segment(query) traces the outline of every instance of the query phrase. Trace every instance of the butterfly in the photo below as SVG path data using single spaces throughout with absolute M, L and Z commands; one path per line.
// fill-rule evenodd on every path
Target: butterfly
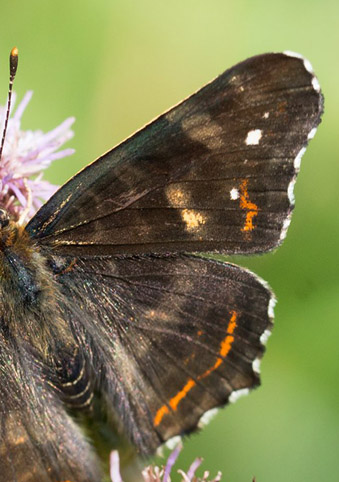
M 98 436 L 108 444 L 114 439 L 113 427 L 145 457 L 174 436 L 187 434 L 197 429 L 211 411 L 237 399 L 242 394 L 259 385 L 259 362 L 264 352 L 264 343 L 272 329 L 274 296 L 264 281 L 243 268 L 203 256 L 198 253 L 247 254 L 262 253 L 276 248 L 285 237 L 294 204 L 293 188 L 305 148 L 318 126 L 323 109 L 323 99 L 318 82 L 307 60 L 291 52 L 255 56 L 233 67 L 82 170 L 57 191 L 24 228 L 15 223 L 4 209 L 0 210 L 0 479 L 9 482 L 94 482 L 102 479 L 100 461 L 88 438 Z

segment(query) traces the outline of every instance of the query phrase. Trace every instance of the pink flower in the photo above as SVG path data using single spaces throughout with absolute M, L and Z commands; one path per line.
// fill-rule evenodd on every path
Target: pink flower
M 142 472 L 142 480 L 145 482 L 169 482 L 171 481 L 170 477 L 171 471 L 182 449 L 182 445 L 180 442 L 169 456 L 165 467 L 160 468 L 157 466 L 148 465 Z M 221 479 L 221 472 L 218 472 L 217 476 L 213 479 L 209 479 L 209 472 L 205 471 L 202 478 L 195 475 L 196 471 L 202 462 L 202 458 L 196 458 L 193 462 L 187 472 L 180 470 L 178 472 L 182 478 L 182 482 L 219 482 Z M 112 482 L 123 482 L 120 472 L 119 459 L 118 451 L 112 451 L 110 458 L 110 474 Z
M 71 118 L 66 119 L 63 123 L 53 130 L 47 133 L 40 131 L 21 130 L 21 117 L 32 96 L 32 92 L 28 91 L 12 116 L 13 109 L 15 102 L 15 94 L 13 94 L 12 106 L 2 157 L 0 161 L 0 207 L 6 209 L 15 220 L 21 223 L 26 222 L 55 191 L 59 188 L 42 179 L 44 169 L 48 168 L 53 161 L 74 154 L 74 149 L 59 150 L 64 143 L 73 137 L 74 133 L 70 128 L 75 119 Z M 6 113 L 6 106 L 0 106 L 0 132 L 2 136 Z

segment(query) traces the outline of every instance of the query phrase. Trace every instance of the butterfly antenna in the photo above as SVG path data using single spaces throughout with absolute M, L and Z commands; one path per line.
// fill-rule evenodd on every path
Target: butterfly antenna
M 10 56 L 10 75 L 9 86 L 7 106 L 7 111 L 5 121 L 2 138 L 0 150 L 0 161 L 1 163 L 3 149 L 9 118 L 11 103 L 13 84 L 17 69 L 18 63 L 18 50 L 15 46 L 11 51 Z

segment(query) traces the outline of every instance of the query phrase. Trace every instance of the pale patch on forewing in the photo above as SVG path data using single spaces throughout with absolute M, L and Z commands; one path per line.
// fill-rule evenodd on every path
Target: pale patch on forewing
M 183 220 L 186 224 L 186 229 L 189 231 L 193 231 L 195 230 L 206 223 L 206 220 L 204 216 L 200 213 L 193 210 L 184 209 L 181 214 L 182 214 L 182 218 Z
M 238 199 L 240 195 L 238 189 L 234 188 L 232 188 L 230 192 L 230 199 L 232 200 L 236 200 Z
M 248 132 L 248 133 L 245 141 L 246 145 L 258 145 L 260 140 L 262 136 L 262 131 L 259 129 L 255 129 Z
M 268 119 L 269 117 L 269 112 L 265 112 L 263 115 L 264 120 L 265 119 Z
M 212 120 L 208 114 L 196 114 L 188 117 L 182 121 L 182 128 L 186 135 L 192 140 L 200 142 L 208 148 L 213 149 L 219 148 L 224 145 L 222 137 L 224 132 L 221 126 L 216 122 Z
M 165 193 L 169 203 L 172 207 L 181 208 L 187 207 L 188 203 L 189 203 L 190 195 L 189 193 L 184 191 L 180 188 L 179 188 L 177 184 L 171 184 L 166 187 Z

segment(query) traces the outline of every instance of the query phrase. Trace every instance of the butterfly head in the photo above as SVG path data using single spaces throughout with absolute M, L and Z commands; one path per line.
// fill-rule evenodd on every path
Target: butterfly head
M 13 246 L 16 242 L 18 238 L 18 229 L 19 227 L 15 221 L 11 217 L 8 211 L 4 208 L 0 208 L 0 251 L 2 251 Z M 19 230 L 22 231 L 22 229 Z
M 0 255 L 8 250 L 14 249 L 18 249 L 22 252 L 27 252 L 27 257 L 31 250 L 31 244 L 23 226 L 18 223 L 8 211 L 4 208 L 0 206 Z

